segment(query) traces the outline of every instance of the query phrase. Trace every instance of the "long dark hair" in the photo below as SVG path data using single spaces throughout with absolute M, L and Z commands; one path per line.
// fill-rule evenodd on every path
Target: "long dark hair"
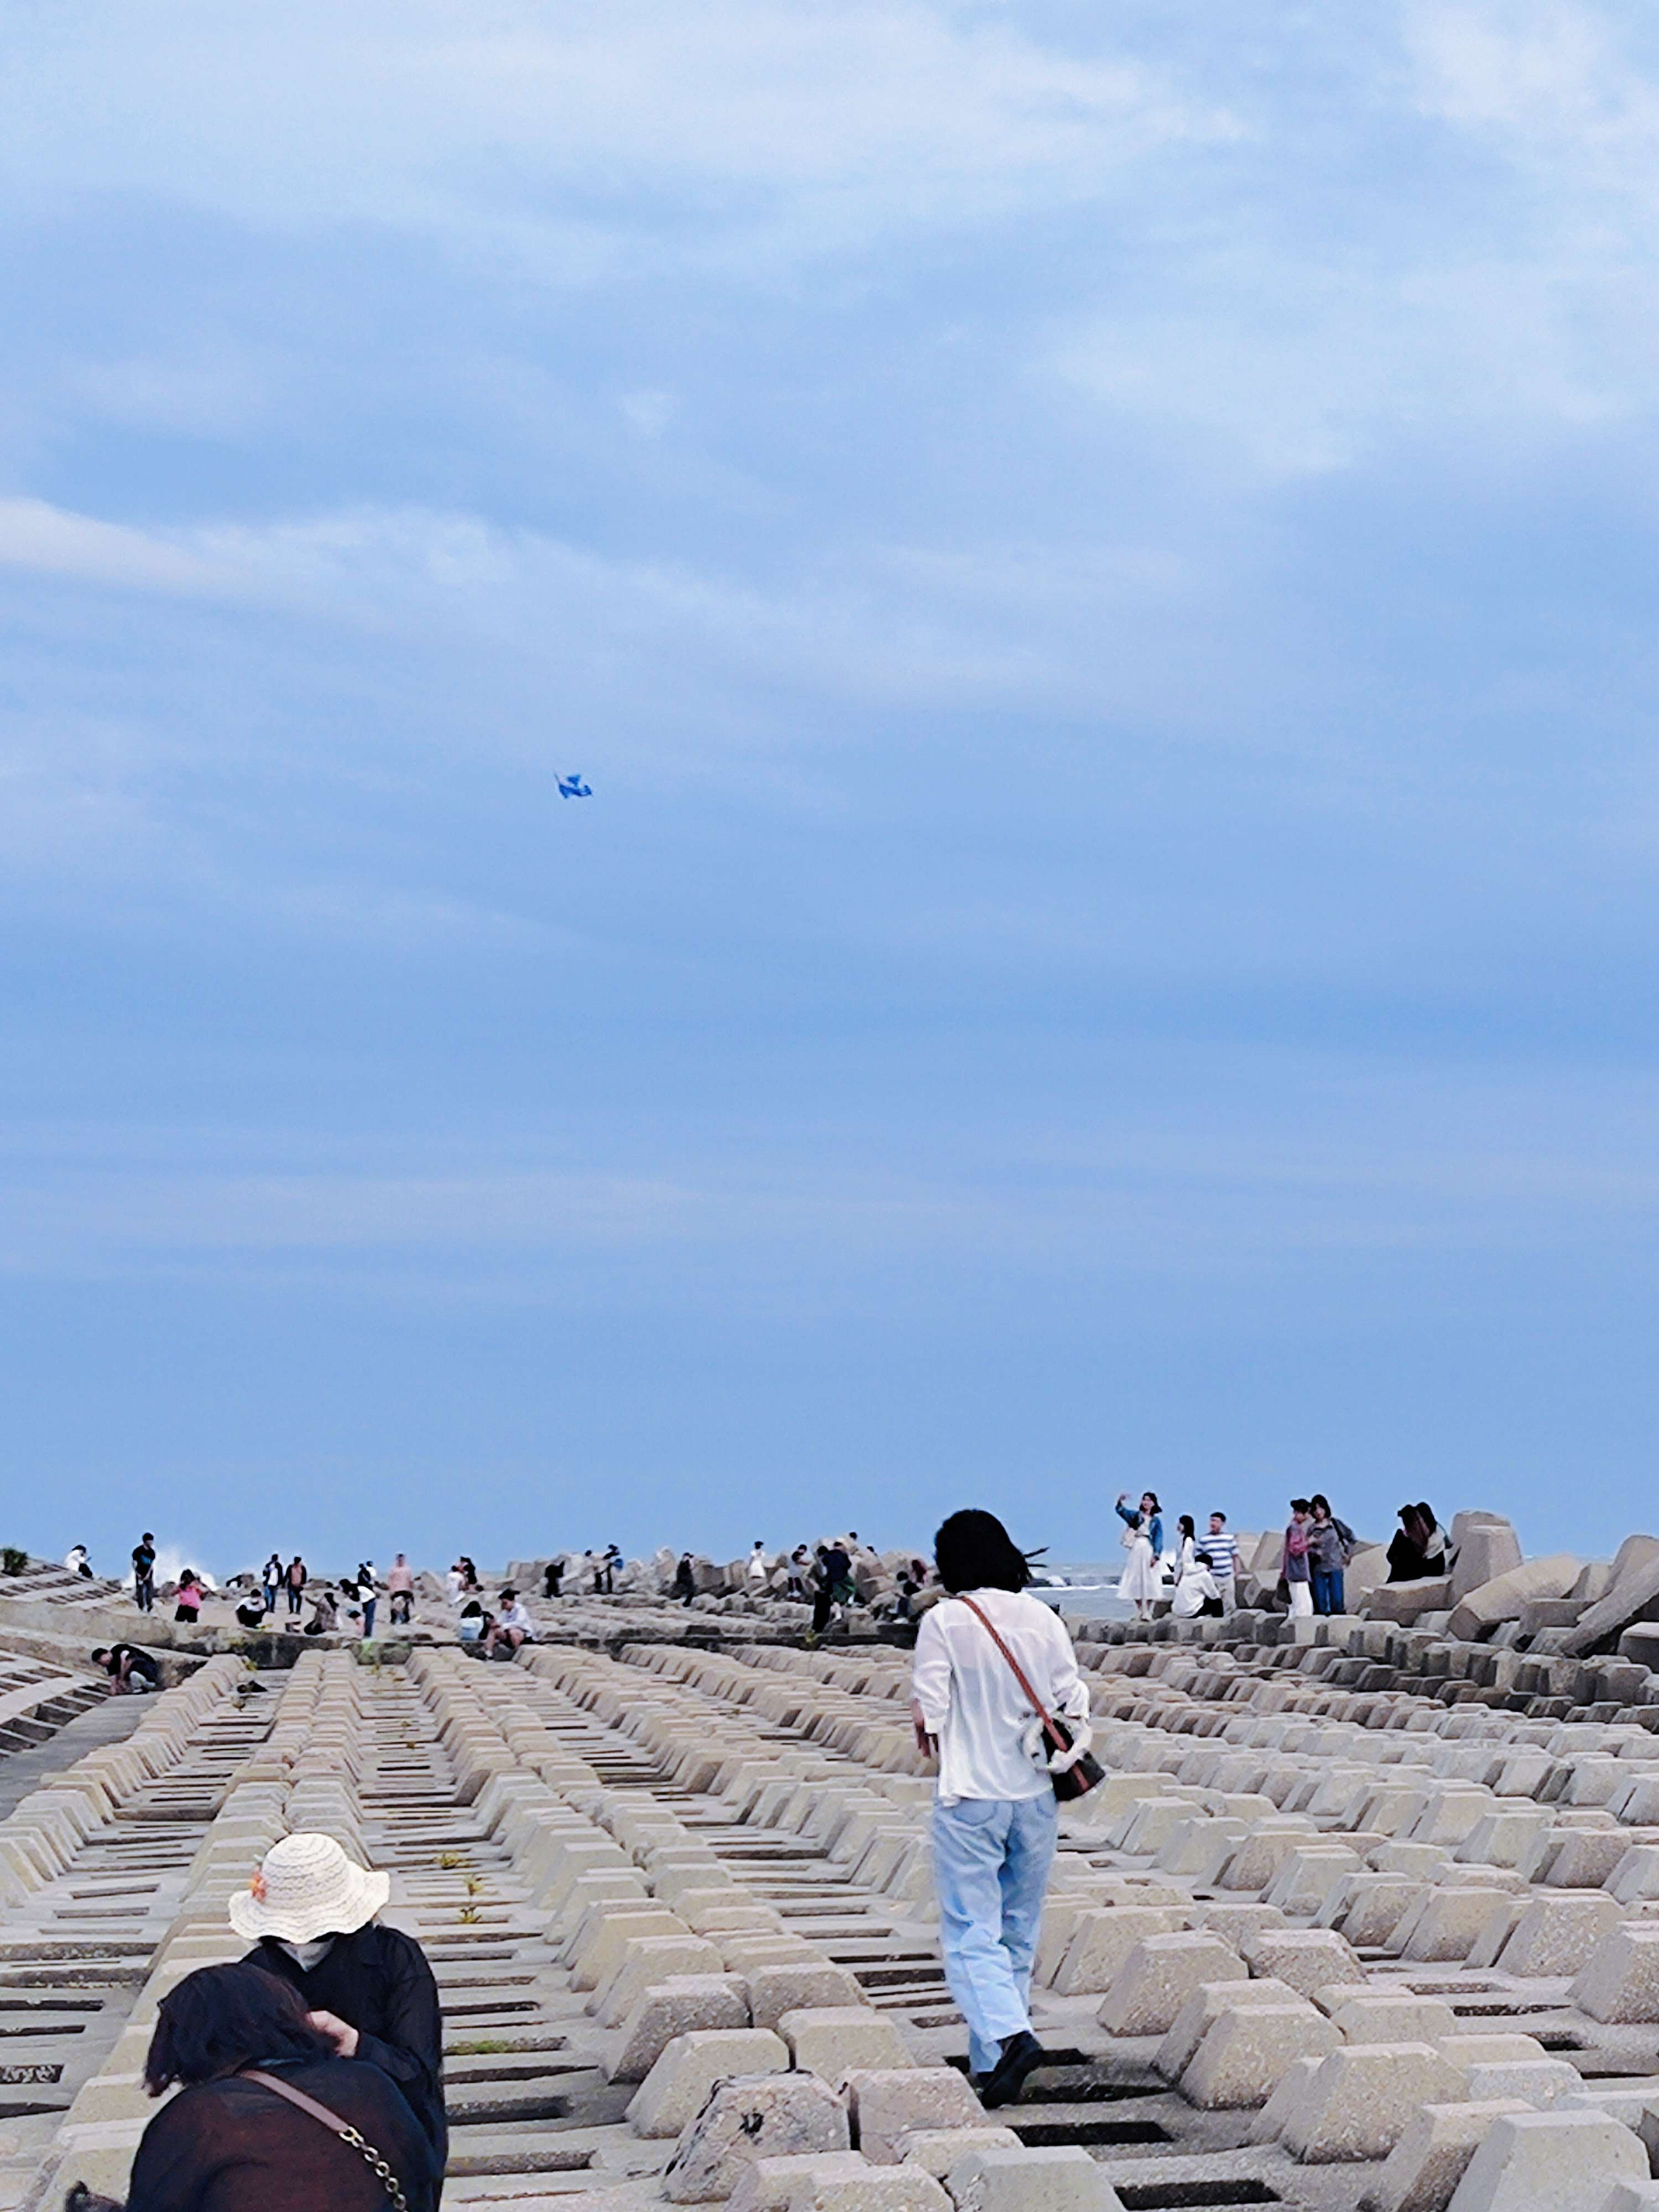
M 964 1509 L 948 1516 L 935 1534 L 935 1558 L 942 1586 L 953 1594 L 981 1588 L 999 1588 L 1016 1592 L 1024 1589 L 1032 1576 L 1027 1556 L 1015 1546 L 999 1517 L 980 1509 Z
M 328 2037 L 309 2025 L 304 2000 L 292 1984 L 252 1965 L 237 1963 L 206 1966 L 185 1977 L 161 2002 L 144 2069 L 145 2084 L 151 2096 L 159 2096 L 175 2081 L 189 2087 L 222 2076 L 250 2063 L 319 2059 L 331 2056 L 335 2047 Z

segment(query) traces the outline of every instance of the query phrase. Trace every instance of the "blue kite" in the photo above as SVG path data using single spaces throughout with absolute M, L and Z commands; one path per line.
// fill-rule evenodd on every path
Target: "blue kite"
M 561 797 L 566 799 L 574 798 L 584 799 L 592 795 L 591 787 L 583 781 L 580 772 L 573 772 L 570 775 L 558 779 L 558 788 Z

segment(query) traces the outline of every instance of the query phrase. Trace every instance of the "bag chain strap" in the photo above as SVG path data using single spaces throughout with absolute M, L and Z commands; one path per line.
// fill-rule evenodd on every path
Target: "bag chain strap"
M 357 2151 L 375 2172 L 397 2212 L 409 2212 L 407 2202 L 393 2171 L 374 2147 L 368 2142 L 355 2128 L 346 2125 L 337 2131 L 339 2139 Z

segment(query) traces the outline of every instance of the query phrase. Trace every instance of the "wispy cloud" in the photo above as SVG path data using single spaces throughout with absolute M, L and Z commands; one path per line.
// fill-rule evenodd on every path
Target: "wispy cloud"
M 637 204 L 641 192 L 669 192 L 696 210 L 699 255 L 731 231 L 806 251 L 1099 195 L 1123 165 L 1166 144 L 1231 136 L 1232 118 L 1140 60 L 1072 52 L 1017 17 L 908 0 L 893 7 L 793 5 L 750 0 L 695 16 L 664 0 L 623 0 L 603 13 L 514 0 L 484 16 L 446 0 L 353 11 L 252 0 L 232 18 L 191 0 L 91 30 L 75 9 L 21 28 L 10 98 L 0 108 L 0 139 L 14 187 L 38 204 L 88 191 L 143 191 L 287 228 L 358 219 L 488 240 L 576 271 L 605 235 L 656 252 Z

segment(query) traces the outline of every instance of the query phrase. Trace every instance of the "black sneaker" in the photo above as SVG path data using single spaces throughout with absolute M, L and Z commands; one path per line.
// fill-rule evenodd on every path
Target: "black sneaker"
M 1047 2054 L 1035 2035 L 1026 2029 L 1003 2039 L 1000 2060 L 979 2093 L 981 2104 L 988 2111 L 1019 2101 L 1026 2078 L 1034 2069 L 1044 2062 Z

